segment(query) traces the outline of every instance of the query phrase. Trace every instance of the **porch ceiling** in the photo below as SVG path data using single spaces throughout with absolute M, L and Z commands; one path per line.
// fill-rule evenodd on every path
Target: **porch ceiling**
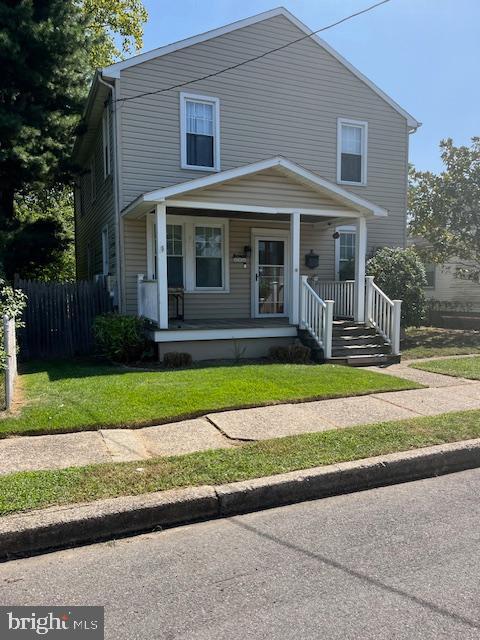
M 134 217 L 140 216 L 151 210 L 158 203 L 164 203 L 170 206 L 186 208 L 200 208 L 211 210 L 277 215 L 297 212 L 314 217 L 383 217 L 387 215 L 387 211 L 347 191 L 338 185 L 328 181 L 296 164 L 282 157 L 276 157 L 267 160 L 206 176 L 144 194 L 135 200 L 123 211 L 123 215 Z

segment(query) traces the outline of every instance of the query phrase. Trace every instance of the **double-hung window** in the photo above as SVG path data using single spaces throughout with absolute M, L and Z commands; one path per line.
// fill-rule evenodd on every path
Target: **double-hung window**
M 180 93 L 181 137 L 181 164 L 182 168 L 219 171 L 220 167 L 219 151 L 220 147 L 219 132 L 219 102 L 217 98 Z
M 184 286 L 184 265 L 183 242 L 183 229 L 182 225 L 174 224 L 167 224 L 166 228 L 167 240 L 167 279 L 169 287 L 177 288 Z
M 195 289 L 219 289 L 223 288 L 224 257 L 224 251 L 223 226 L 215 226 L 195 225 Z
M 340 118 L 338 120 L 337 145 L 338 152 L 337 163 L 337 182 L 355 185 L 365 185 L 367 181 L 367 147 L 368 123 Z

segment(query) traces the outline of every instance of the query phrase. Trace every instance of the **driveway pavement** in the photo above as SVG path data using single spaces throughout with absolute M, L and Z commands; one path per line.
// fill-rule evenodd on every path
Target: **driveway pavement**
M 198 451 L 233 447 L 245 442 L 375 423 L 480 408 L 480 382 L 431 373 L 409 368 L 407 362 L 384 369 L 372 369 L 428 385 L 425 389 L 374 394 L 365 396 L 282 405 L 213 413 L 201 418 L 134 430 L 124 429 L 45 436 L 17 437 L 0 440 L 0 475 L 24 470 L 55 469 L 94 463 L 143 460 L 154 456 L 178 455 Z

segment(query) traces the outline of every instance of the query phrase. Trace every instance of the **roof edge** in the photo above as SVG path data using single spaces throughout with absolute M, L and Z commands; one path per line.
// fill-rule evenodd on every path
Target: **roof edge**
M 387 210 L 372 203 L 348 191 L 336 184 L 328 181 L 307 169 L 281 156 L 271 158 L 192 180 L 146 193 L 135 200 L 136 204 L 143 202 L 156 203 L 163 202 L 169 198 L 196 190 L 214 186 L 235 179 L 248 176 L 275 167 L 281 168 L 309 183 L 314 187 L 327 190 L 331 194 L 349 203 L 354 206 L 367 211 L 376 217 L 386 217 L 388 214 Z
M 406 119 L 409 129 L 414 131 L 423 124 L 411 115 L 345 58 L 325 41 L 317 35 L 287 9 L 281 6 L 244 19 L 239 20 L 203 33 L 166 45 L 132 57 L 126 60 L 115 63 L 102 69 L 101 73 L 106 77 L 113 78 L 119 78 L 122 70 L 148 61 L 187 47 L 200 43 L 276 16 L 283 15 L 305 34 L 310 35 L 312 40 L 322 47 L 379 96 Z

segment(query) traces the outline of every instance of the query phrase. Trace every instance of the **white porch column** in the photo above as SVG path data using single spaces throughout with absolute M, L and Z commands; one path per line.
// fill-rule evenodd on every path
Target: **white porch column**
M 300 287 L 300 212 L 296 211 L 291 213 L 290 219 L 291 257 L 291 305 L 289 317 L 290 324 L 299 325 Z
M 366 220 L 362 217 L 356 221 L 356 235 L 355 258 L 355 296 L 354 319 L 357 322 L 363 322 L 365 315 L 365 269 L 366 257 L 367 235 Z
M 166 247 L 167 243 L 166 234 L 166 203 L 161 203 L 156 205 L 155 214 L 156 230 L 156 247 L 157 245 L 156 260 L 157 292 L 158 314 L 158 325 L 160 329 L 164 329 L 168 328 L 168 293 L 167 270 L 167 251 Z

